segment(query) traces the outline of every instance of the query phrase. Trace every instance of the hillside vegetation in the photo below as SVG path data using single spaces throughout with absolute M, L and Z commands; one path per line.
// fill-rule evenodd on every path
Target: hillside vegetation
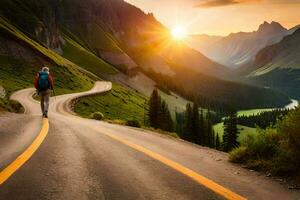
M 242 142 L 240 147 L 234 150 L 230 153 L 230 157 L 231 161 L 245 164 L 251 168 L 263 170 L 270 171 L 275 174 L 288 174 L 294 177 L 300 176 L 300 164 L 299 160 L 300 140 L 299 132 L 300 132 L 299 126 L 300 116 L 300 106 L 296 110 L 292 111 L 285 117 L 274 126 L 269 128 L 265 130 L 260 130 L 256 137 L 249 135 L 247 139 Z
M 163 85 L 168 82 L 168 89 L 191 101 L 196 97 L 200 96 L 206 99 L 211 104 L 225 105 L 229 107 L 234 106 L 245 109 L 257 107 L 276 106 L 281 106 L 287 103 L 288 97 L 274 91 L 250 86 L 243 84 L 221 80 L 225 76 L 229 76 L 230 70 L 208 58 L 184 44 L 176 44 L 170 39 L 169 32 L 152 14 L 146 14 L 140 9 L 122 0 L 108 1 L 99 1 L 87 0 L 82 7 L 82 0 L 42 0 L 38 1 L 32 0 L 25 1 L 19 0 L 2 0 L 0 4 L 1 26 L 5 33 L 17 38 L 17 43 L 31 49 L 46 61 L 56 65 L 66 67 L 70 71 L 75 70 L 94 79 L 112 80 L 121 83 L 117 77 L 122 71 L 125 76 L 132 76 L 141 71 L 156 81 L 158 85 Z M 150 72 L 156 69 L 162 80 L 158 80 L 156 75 Z M 163 69 L 168 69 L 168 73 L 161 74 Z M 16 49 L 11 49 L 12 53 L 16 53 Z M 139 86 L 131 85 L 135 90 Z M 82 85 L 85 85 L 83 80 Z
M 15 27 L 10 24 L 2 18 L 0 18 L 0 40 L 1 42 L 0 47 L 1 51 L 0 56 L 0 85 L 6 90 L 6 97 L 1 100 L 0 107 L 5 110 L 14 111 L 14 107 L 8 98 L 12 92 L 28 87 L 32 87 L 35 74 L 40 70 L 42 66 L 47 66 L 51 68 L 51 72 L 55 78 L 55 85 L 57 94 L 67 93 L 71 93 L 75 91 L 84 91 L 89 89 L 93 86 L 93 81 L 96 77 L 67 60 L 61 57 L 53 51 L 49 50 L 38 43 L 30 39 Z M 18 52 L 13 52 L 18 48 Z
M 91 118 L 93 113 L 98 112 L 102 113 L 104 115 L 104 119 L 111 120 L 116 120 L 123 121 L 123 123 L 134 120 L 139 122 L 141 125 L 145 125 L 145 120 L 148 121 L 147 113 L 149 108 L 148 101 L 147 103 L 148 98 L 140 94 L 135 91 L 121 86 L 114 83 L 112 90 L 102 95 L 98 95 L 94 97 L 88 97 L 80 100 L 76 105 L 74 111 L 80 115 L 84 117 Z
M 238 125 L 239 132 L 238 137 L 238 142 L 242 142 L 243 141 L 250 135 L 254 137 L 255 137 L 256 133 L 256 128 L 249 127 L 240 125 Z M 222 142 L 224 131 L 224 123 L 222 122 L 215 125 L 213 126 L 215 134 L 218 134 L 220 138 L 220 142 Z
M 63 54 L 62 56 L 73 62 L 79 66 L 91 72 L 92 72 L 98 76 L 104 78 L 105 75 L 114 75 L 118 73 L 118 71 L 113 67 L 91 52 L 86 49 L 76 42 L 67 36 L 64 37 L 64 38 L 66 42 L 64 46 L 63 44 L 62 51 L 63 49 Z

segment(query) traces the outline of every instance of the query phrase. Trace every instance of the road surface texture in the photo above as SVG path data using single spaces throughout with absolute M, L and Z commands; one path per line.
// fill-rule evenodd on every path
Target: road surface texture
M 111 89 L 111 82 L 97 82 L 92 90 L 84 93 L 63 95 L 51 99 L 49 118 L 49 132 L 42 144 L 27 162 L 16 171 L 0 186 L 0 200 L 18 200 L 51 199 L 55 200 L 98 199 L 116 199 L 120 200 L 135 199 L 165 199 L 178 200 L 182 199 L 205 200 L 212 200 L 225 199 L 226 196 L 214 191 L 215 185 L 205 181 L 201 184 L 186 174 L 184 170 L 188 169 L 192 171 L 191 176 L 205 177 L 230 191 L 247 199 L 260 200 L 300 200 L 300 191 L 291 190 L 277 182 L 258 173 L 247 170 L 228 162 L 227 154 L 199 146 L 174 138 L 145 130 L 115 125 L 100 121 L 85 119 L 73 115 L 68 105 L 74 98 L 91 94 L 104 92 Z M 38 102 L 32 99 L 34 89 L 25 89 L 14 94 L 12 98 L 22 103 L 26 111 L 24 115 L 10 114 L 1 114 L 0 119 L 0 172 L 6 168 L 38 137 L 43 124 Z M 230 199 L 243 199 L 234 197 Z

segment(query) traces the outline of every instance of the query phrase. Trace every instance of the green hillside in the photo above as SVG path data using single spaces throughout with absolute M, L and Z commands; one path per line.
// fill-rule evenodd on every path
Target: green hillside
M 10 47 L 21 45 L 22 51 L 19 48 L 20 58 L 16 58 L 15 53 L 16 52 L 8 51 L 0 56 L 0 85 L 3 86 L 7 93 L 7 97 L 1 101 L 0 107 L 5 108 L 10 108 L 8 97 L 13 91 L 28 87 L 32 87 L 35 74 L 40 70 L 42 66 L 49 66 L 55 79 L 55 85 L 57 94 L 67 93 L 71 93 L 75 91 L 84 91 L 92 87 L 93 83 L 93 79 L 97 79 L 94 75 L 80 68 L 70 61 L 65 59 L 54 52 L 34 41 L 29 38 L 15 27 L 8 23 L 7 21 L 0 17 L 0 38 L 3 45 L 4 41 L 9 41 L 11 46 Z M 21 55 L 22 53 L 27 54 L 25 53 L 32 54 L 29 56 Z
M 256 135 L 257 133 L 256 129 L 254 128 L 249 127 L 240 125 L 238 125 L 239 132 L 238 141 L 240 142 L 244 140 L 247 136 L 248 135 Z M 221 123 L 217 123 L 219 124 L 214 125 L 214 131 L 217 135 L 217 132 L 222 142 L 223 138 L 224 130 L 224 126 L 223 122 Z
M 95 74 L 100 77 L 105 77 L 105 75 L 114 75 L 118 73 L 118 72 L 115 68 L 104 61 L 100 58 L 95 55 L 67 36 L 63 36 L 66 42 L 62 49 L 63 50 L 63 54 L 62 56 L 73 62 L 79 66 Z
M 104 115 L 105 119 L 112 120 L 120 120 L 125 122 L 129 120 L 137 120 L 140 124 L 144 125 L 144 121 L 148 108 L 147 99 L 148 98 L 132 90 L 113 83 L 113 89 L 105 94 L 92 97 L 85 98 L 81 100 L 76 104 L 75 108 L 75 112 L 82 116 L 87 118 L 91 117 L 91 113 L 100 112 Z

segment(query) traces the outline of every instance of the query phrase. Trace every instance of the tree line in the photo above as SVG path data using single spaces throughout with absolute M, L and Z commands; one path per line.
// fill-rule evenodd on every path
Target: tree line
M 264 92 L 264 89 L 256 88 L 238 83 L 227 81 L 218 81 L 214 78 L 200 73 L 193 70 L 177 66 L 173 63 L 169 63 L 176 75 L 172 76 L 162 74 L 150 69 L 146 70 L 141 69 L 143 73 L 144 73 L 153 79 L 157 83 L 157 87 L 166 93 L 170 93 L 170 91 L 175 91 L 183 97 L 191 101 L 197 100 L 200 107 L 206 108 L 210 108 L 215 111 L 221 112 L 227 116 L 231 110 L 236 110 L 256 108 L 264 108 L 269 106 L 276 107 L 287 104 L 288 100 L 284 97 L 280 98 L 272 91 L 265 92 L 262 96 L 260 92 Z M 237 94 L 236 91 L 240 91 L 241 95 Z M 251 96 L 251 102 L 249 99 Z
M 156 88 L 152 93 L 152 94 L 149 100 L 149 110 L 148 114 L 149 118 L 149 123 L 151 127 L 171 132 L 174 131 L 183 139 L 190 142 L 200 145 L 218 149 L 218 150 L 229 151 L 238 146 L 237 137 L 238 137 L 237 118 L 237 112 L 231 112 L 228 118 L 224 119 L 224 132 L 222 141 L 219 134 L 214 132 L 213 125 L 220 118 L 219 114 L 208 109 L 205 110 L 199 107 L 198 101 L 196 100 L 192 103 L 187 103 L 185 112 L 181 113 L 176 111 L 176 117 L 175 126 L 171 117 L 170 112 L 166 103 L 159 94 Z
M 167 103 L 163 100 L 159 94 L 157 89 L 155 89 L 152 93 L 152 94 L 149 100 L 149 110 L 148 114 L 150 126 L 154 128 L 159 129 L 166 131 L 172 132 L 174 128 L 173 122 L 171 116 Z
M 257 115 L 252 115 L 248 116 L 242 115 L 244 116 L 239 116 L 238 119 L 239 124 L 250 127 L 255 127 L 257 126 L 263 129 L 266 129 L 267 127 L 275 125 L 275 123 L 279 120 L 280 120 L 290 112 L 290 110 L 288 109 L 273 109 L 275 110 L 262 112 Z

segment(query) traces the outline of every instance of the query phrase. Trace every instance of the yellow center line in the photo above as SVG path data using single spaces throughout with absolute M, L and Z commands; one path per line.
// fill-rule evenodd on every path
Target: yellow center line
M 226 188 L 207 178 L 186 167 L 167 158 L 161 155 L 143 147 L 135 144 L 111 134 L 99 132 L 117 141 L 138 151 L 143 153 L 152 158 L 159 161 L 164 164 L 181 173 L 189 177 L 198 183 L 215 192 L 216 193 L 229 200 L 246 200 L 246 198 L 241 196 Z M 93 129 L 98 132 L 100 131 L 95 129 Z
M 48 119 L 43 119 L 43 123 L 42 128 L 38 136 L 37 137 L 29 147 L 15 160 L 10 164 L 2 171 L 0 173 L 0 185 L 1 185 L 15 173 L 20 167 L 26 163 L 36 151 L 44 140 L 48 133 L 49 127 L 49 123 Z

